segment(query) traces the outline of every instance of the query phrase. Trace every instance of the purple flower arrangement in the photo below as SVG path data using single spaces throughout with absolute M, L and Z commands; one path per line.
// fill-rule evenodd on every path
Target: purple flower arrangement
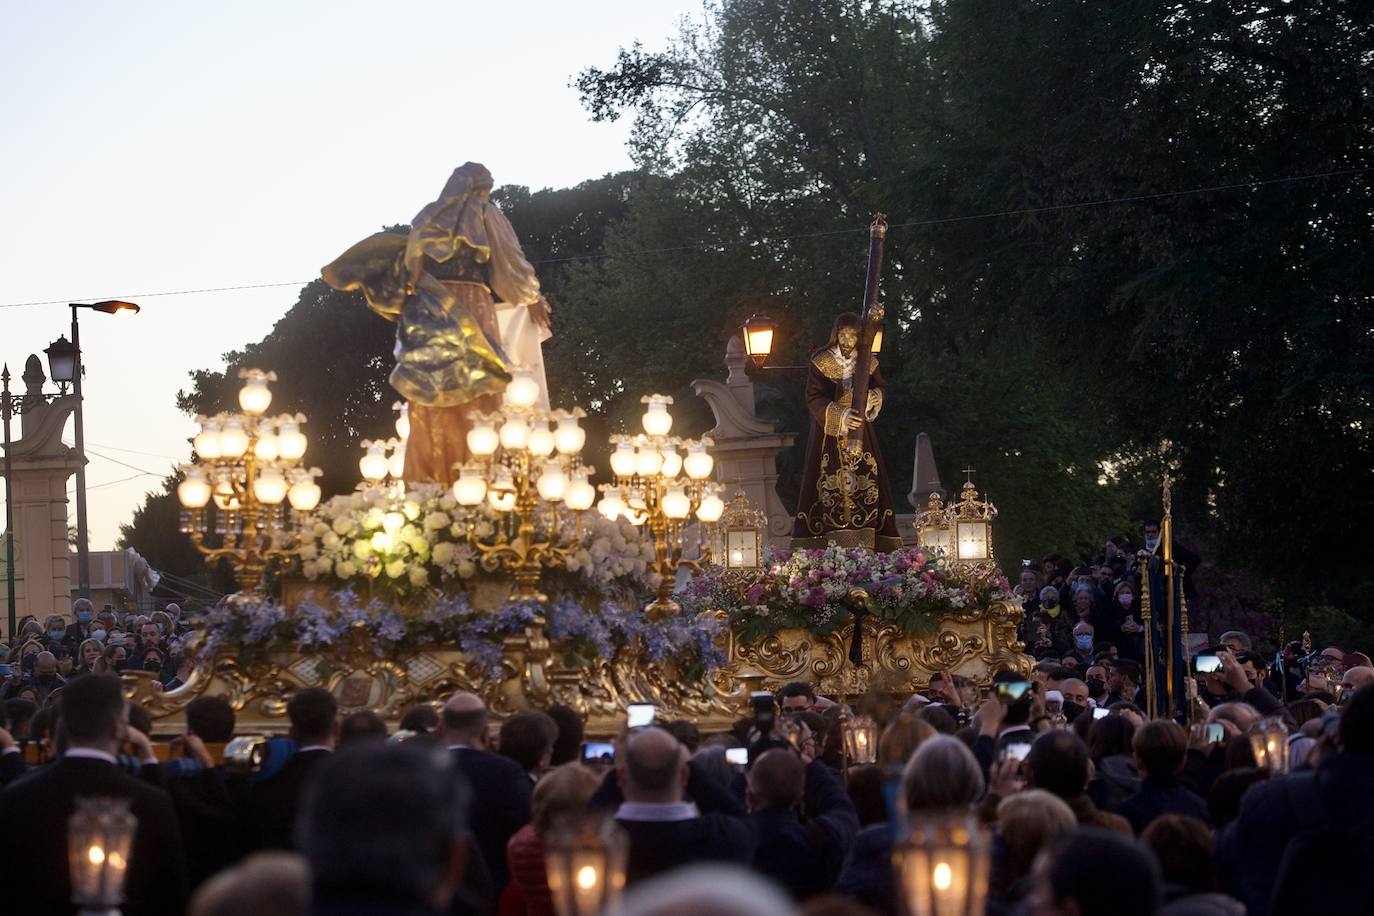
M 684 608 L 697 615 L 710 610 L 724 611 L 742 638 L 751 641 L 788 628 L 803 628 L 824 636 L 845 625 L 852 613 L 849 595 L 855 589 L 862 589 L 869 595 L 864 609 L 882 619 L 891 620 L 908 633 L 920 636 L 934 631 L 943 617 L 1010 596 L 1006 581 L 1000 570 L 983 575 L 951 570 L 942 555 L 908 547 L 885 554 L 833 545 L 820 549 L 771 552 L 757 570 L 748 571 L 709 567 L 689 583 L 682 596 Z
M 251 664 L 277 652 L 328 652 L 339 646 L 358 625 L 377 657 L 409 655 L 426 649 L 455 649 L 467 654 L 470 667 L 488 676 L 500 670 L 502 641 L 532 624 L 541 607 L 533 602 L 509 602 L 492 613 L 472 609 L 466 594 L 446 595 L 420 609 L 403 611 L 377 599 L 363 601 L 351 591 L 336 592 L 331 607 L 306 602 L 289 615 L 283 606 L 265 598 L 223 602 L 205 615 L 206 633 L 199 652 L 206 660 L 221 648 L 233 647 L 243 661 Z M 623 650 L 638 651 L 650 662 L 673 662 L 684 678 L 701 678 L 725 662 L 715 639 L 721 627 L 715 615 L 679 616 L 660 622 L 649 621 L 632 598 L 602 599 L 590 609 L 570 594 L 563 594 L 544 608 L 547 634 L 566 664 L 579 666 L 610 659 Z

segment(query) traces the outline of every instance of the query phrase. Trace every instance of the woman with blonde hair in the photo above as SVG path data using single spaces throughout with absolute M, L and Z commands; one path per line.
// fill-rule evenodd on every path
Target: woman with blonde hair
M 107 673 L 110 669 L 105 658 L 105 648 L 99 639 L 89 638 L 80 643 L 76 658 L 77 666 L 70 676 L 75 677 L 93 673 Z
M 544 841 L 552 827 L 565 817 L 582 811 L 600 784 L 601 779 L 592 769 L 577 763 L 568 763 L 547 772 L 534 787 L 532 803 L 532 821 L 512 836 L 507 845 L 507 863 L 511 881 L 502 897 L 500 909 L 502 913 L 525 913 L 529 916 L 554 916 L 555 912 L 547 881 Z

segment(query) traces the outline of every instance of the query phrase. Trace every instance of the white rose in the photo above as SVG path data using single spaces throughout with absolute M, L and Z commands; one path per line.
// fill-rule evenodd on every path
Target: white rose
M 366 512 L 362 520 L 363 527 L 369 529 L 376 529 L 381 527 L 384 519 L 384 514 L 379 508 L 373 507 Z
M 394 579 L 399 578 L 406 574 L 407 564 L 402 560 L 394 560 L 386 565 L 386 572 L 387 576 Z
M 302 563 L 301 571 L 303 576 L 308 579 L 314 579 L 319 575 L 319 570 L 314 562 L 307 561 Z
M 423 526 L 426 531 L 437 531 L 446 527 L 451 524 L 451 519 L 445 512 L 432 512 L 425 517 Z
M 488 520 L 484 520 L 477 523 L 475 530 L 475 534 L 480 538 L 486 538 L 491 536 L 494 532 L 493 525 Z
M 450 565 L 456 557 L 457 550 L 454 544 L 450 542 L 442 542 L 435 545 L 432 551 L 432 559 L 435 564 L 441 567 L 446 567 Z
M 331 550 L 337 549 L 341 543 L 341 537 L 331 530 L 327 530 L 323 535 L 322 539 L 322 543 L 325 548 Z
M 317 560 L 315 564 L 320 575 L 329 575 L 333 566 L 331 560 L 322 558 L 322 559 Z
M 467 560 L 463 560 L 458 564 L 457 569 L 458 575 L 462 578 L 471 578 L 476 572 L 476 568 L 475 564 Z
M 440 507 L 446 511 L 451 511 L 456 508 L 458 504 L 457 501 L 450 493 L 446 492 L 445 495 L 440 498 L 439 503 Z
M 340 517 L 335 519 L 332 525 L 333 531 L 340 535 L 347 534 L 353 526 L 352 521 L 345 517 Z
M 353 554 L 358 560 L 365 561 L 371 554 L 371 546 L 368 540 L 359 540 L 354 543 Z
M 298 549 L 299 556 L 305 561 L 310 561 L 318 558 L 318 550 L 315 544 L 307 542 L 302 544 Z
M 415 566 L 410 569 L 409 574 L 410 583 L 414 586 L 421 587 L 428 585 L 428 573 L 427 569 L 421 566 Z
M 335 574 L 341 579 L 349 579 L 355 576 L 358 571 L 357 567 L 353 562 L 344 561 L 336 565 Z

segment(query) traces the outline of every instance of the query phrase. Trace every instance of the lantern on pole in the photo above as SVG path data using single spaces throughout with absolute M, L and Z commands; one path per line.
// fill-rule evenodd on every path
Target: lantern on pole
M 1289 732 L 1283 721 L 1277 718 L 1269 718 L 1256 723 L 1249 731 L 1248 736 L 1257 767 L 1268 770 L 1274 774 L 1282 774 L 1288 770 L 1289 756 Z
M 842 721 L 843 737 L 847 761 L 851 765 L 869 765 L 876 762 L 879 731 L 877 724 L 872 718 L 865 715 L 850 716 L 846 714 Z
M 719 561 L 729 570 L 753 571 L 762 564 L 763 532 L 767 524 L 767 517 L 749 502 L 747 495 L 742 491 L 737 491 L 720 518 L 718 526 L 721 532 L 722 554 Z
M 557 916 L 594 916 L 615 908 L 625 884 L 629 839 L 613 819 L 585 814 L 573 817 L 553 829 L 545 841 L 546 877 Z
M 743 328 L 743 335 L 746 353 L 756 366 L 763 366 L 771 352 L 773 340 L 776 329 L 776 323 L 765 315 L 755 314 L 745 321 Z
M 899 895 L 905 902 L 909 916 L 982 916 L 986 900 L 990 862 L 989 843 L 974 814 L 961 812 L 916 816 L 907 839 L 894 846 L 894 865 Z
M 129 856 L 138 820 L 131 812 L 129 798 L 77 798 L 75 812 L 68 818 L 68 851 L 73 903 L 81 907 L 81 913 L 87 915 L 117 913 L 117 908 L 124 900 L 124 888 Z

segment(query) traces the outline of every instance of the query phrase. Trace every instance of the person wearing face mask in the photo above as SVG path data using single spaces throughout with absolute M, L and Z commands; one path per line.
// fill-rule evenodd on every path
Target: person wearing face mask
M 67 644 L 68 626 L 65 618 L 61 615 L 51 615 L 44 621 L 44 637 L 45 647 L 54 652 L 60 647 Z M 75 649 L 79 644 L 79 640 L 75 643 L 70 644 L 70 648 Z
M 1115 586 L 1109 606 L 1112 616 L 1119 620 L 1118 632 L 1112 636 L 1102 634 L 1101 638 L 1116 645 L 1120 656 L 1138 660 L 1143 658 L 1143 637 L 1144 629 L 1139 620 L 1134 586 L 1130 582 L 1124 581 Z
M 44 651 L 36 654 L 32 675 L 24 681 L 24 686 L 34 689 L 37 699 L 41 706 L 46 701 L 49 694 L 56 690 L 66 686 L 66 681 L 58 673 L 58 665 L 56 656 L 52 652 Z
M 1084 681 L 1087 688 L 1089 698 L 1093 700 L 1096 705 L 1101 706 L 1107 705 L 1109 695 L 1107 686 L 1108 678 L 1107 668 L 1100 664 L 1093 664 L 1086 669 Z
M 74 651 L 78 649 L 81 642 L 94 636 L 94 631 L 97 626 L 93 604 L 87 598 L 77 598 L 72 604 L 73 623 L 67 625 L 64 641 L 70 645 Z
M 104 656 L 107 669 L 110 673 L 119 674 L 125 670 L 127 663 L 127 649 L 121 644 L 112 644 L 105 649 Z
M 163 671 L 165 666 L 165 659 L 161 650 L 156 648 L 150 648 L 140 656 L 139 669 L 151 673 L 161 684 Z
M 1090 665 L 1095 656 L 1096 635 L 1094 625 L 1087 621 L 1079 621 L 1074 627 L 1072 632 L 1073 640 L 1073 648 L 1070 654 L 1078 663 L 1079 668 L 1085 668 Z

